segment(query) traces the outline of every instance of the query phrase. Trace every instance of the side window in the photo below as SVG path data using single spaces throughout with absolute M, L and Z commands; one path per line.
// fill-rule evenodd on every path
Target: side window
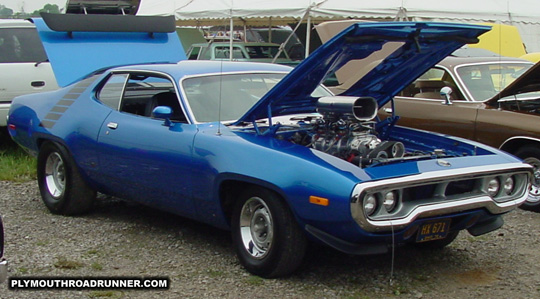
M 187 55 L 189 60 L 197 60 L 199 54 L 201 49 L 200 47 L 191 47 L 189 51 L 188 50 L 188 55 Z
M 214 55 L 216 59 L 230 58 L 229 57 L 229 49 L 221 46 L 214 48 Z
M 399 95 L 405 97 L 409 97 L 429 99 L 441 100 L 440 91 L 442 88 L 447 86 L 452 88 L 452 95 L 451 93 L 452 100 L 463 100 L 465 99 L 455 83 L 454 79 L 452 77 L 446 70 L 439 68 L 432 68 L 417 79 L 411 84 L 401 91 Z
M 211 55 L 211 47 L 202 47 L 201 50 L 202 53 L 199 55 L 199 59 L 204 60 L 210 60 L 212 58 Z
M 241 59 L 246 58 L 246 57 L 243 52 L 241 48 L 239 47 L 234 46 L 233 49 L 233 58 L 236 59 Z
M 120 111 L 146 117 L 151 117 L 153 109 L 158 106 L 166 106 L 170 107 L 172 111 L 171 120 L 179 122 L 187 122 L 186 118 L 175 91 L 174 85 L 168 78 L 160 76 L 140 73 L 132 73 L 128 78 L 120 105 Z
M 99 90 L 98 99 L 106 105 L 116 110 L 119 110 L 119 105 L 128 74 L 115 74 L 110 77 L 100 91 Z
M 215 58 L 218 59 L 218 58 L 225 59 L 229 59 L 230 46 L 217 46 L 219 47 L 215 47 Z M 240 47 L 233 46 L 233 58 L 237 59 L 241 59 L 246 58 Z
M 36 28 L 2 28 L 0 31 L 0 63 L 40 62 L 47 61 L 47 56 L 40 40 Z

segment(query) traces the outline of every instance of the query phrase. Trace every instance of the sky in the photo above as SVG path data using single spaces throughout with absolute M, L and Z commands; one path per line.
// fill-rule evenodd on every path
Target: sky
M 43 8 L 47 4 L 56 4 L 61 9 L 64 7 L 68 0 L 0 0 L 0 5 L 4 5 L 6 7 L 12 9 L 15 13 L 21 11 L 21 7 L 25 6 L 24 7 L 25 12 L 32 12 L 39 9 Z

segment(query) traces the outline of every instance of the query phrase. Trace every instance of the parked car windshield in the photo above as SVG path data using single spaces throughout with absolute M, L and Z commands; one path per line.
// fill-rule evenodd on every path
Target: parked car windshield
M 473 98 L 474 101 L 483 101 L 491 98 L 494 96 L 511 83 L 533 65 L 531 64 L 519 63 L 511 64 L 507 63 L 503 64 L 495 63 L 490 64 L 482 64 L 462 66 L 457 69 L 457 72 L 465 86 Z
M 200 77 L 194 77 L 183 80 L 182 85 L 192 112 L 197 122 L 231 121 L 239 119 L 242 116 L 285 76 L 285 74 L 277 73 L 266 73 L 256 74 L 250 73 L 248 74 L 237 74 L 219 75 Z M 332 95 L 328 91 L 319 86 L 312 95 L 315 97 L 328 96 Z

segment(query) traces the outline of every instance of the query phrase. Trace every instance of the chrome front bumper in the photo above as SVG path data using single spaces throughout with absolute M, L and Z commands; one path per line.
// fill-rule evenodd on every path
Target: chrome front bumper
M 2 260 L 1 262 L 0 260 L 0 283 L 4 282 L 7 278 L 8 264 L 6 260 Z
M 362 229 L 371 232 L 382 232 L 402 229 L 417 219 L 444 215 L 476 209 L 485 209 L 495 215 L 507 212 L 515 208 L 524 202 L 528 195 L 527 188 L 532 172 L 530 165 L 522 163 L 509 163 L 507 164 L 466 168 L 455 170 L 440 171 L 425 173 L 403 177 L 363 183 L 358 184 L 353 192 L 351 203 L 351 212 L 353 217 Z M 449 196 L 439 193 L 423 201 L 409 201 L 407 209 L 401 209 L 402 214 L 390 215 L 384 215 L 377 218 L 365 216 L 361 202 L 362 195 L 373 190 L 403 188 L 428 184 L 434 184 L 445 186 L 454 180 L 477 179 L 506 173 L 520 174 L 519 188 L 514 195 L 502 202 L 498 202 L 483 192 L 462 194 Z

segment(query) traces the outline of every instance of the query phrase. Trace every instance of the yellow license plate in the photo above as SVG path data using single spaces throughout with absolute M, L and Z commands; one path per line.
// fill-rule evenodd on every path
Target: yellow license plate
M 427 222 L 420 226 L 417 236 L 416 242 L 423 242 L 436 240 L 440 239 L 444 239 L 447 235 L 449 231 L 451 219 L 444 219 L 440 220 Z

